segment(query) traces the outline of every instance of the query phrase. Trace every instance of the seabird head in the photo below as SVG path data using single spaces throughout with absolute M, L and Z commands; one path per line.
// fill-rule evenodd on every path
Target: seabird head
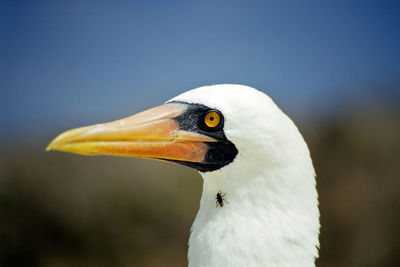
M 51 142 L 47 149 L 58 150 L 89 155 L 109 155 L 138 157 L 170 161 L 194 168 L 200 171 L 204 180 L 203 192 L 200 209 L 192 228 L 189 251 L 189 265 L 194 266 L 262 266 L 270 264 L 274 266 L 314 266 L 314 260 L 318 255 L 319 214 L 314 171 L 307 146 L 294 123 L 283 113 L 267 95 L 253 88 L 241 85 L 225 84 L 221 85 L 206 86 L 188 91 L 168 101 L 162 105 L 121 120 L 74 129 L 62 133 Z M 223 198 L 230 203 L 223 206 Z
M 245 156 L 247 163 L 251 165 L 260 161 L 265 165 L 271 165 L 278 163 L 280 159 L 286 161 L 290 158 L 303 157 L 297 153 L 293 153 L 297 145 L 304 143 L 300 142 L 301 136 L 292 122 L 274 103 L 267 95 L 253 88 L 247 86 L 230 84 L 206 86 L 188 91 L 168 101 L 163 105 L 148 110 L 121 120 L 73 129 L 62 133 L 48 145 L 47 150 L 57 150 L 88 155 L 109 155 L 150 158 L 170 161 L 189 166 L 203 172 L 213 172 L 233 163 L 236 157 Z
M 221 145 L 218 149 L 218 155 L 226 155 L 225 162 L 213 162 L 222 165 L 207 171 L 216 171 L 228 164 L 230 170 L 247 168 L 247 172 L 253 166 L 260 170 L 260 165 L 266 168 L 273 168 L 282 164 L 288 164 L 293 161 L 304 160 L 309 161 L 309 151 L 302 137 L 294 123 L 287 117 L 267 95 L 251 87 L 232 84 L 222 84 L 224 85 L 205 86 L 188 91 L 172 99 L 166 103 L 185 103 L 190 107 L 203 107 L 198 109 L 197 114 L 205 114 L 209 111 L 216 111 L 222 115 L 221 124 L 215 129 L 204 127 L 199 129 L 196 125 L 202 125 L 204 116 L 200 115 L 198 121 L 194 123 L 189 121 L 191 129 L 187 129 L 216 139 Z M 238 157 L 238 164 L 234 163 Z

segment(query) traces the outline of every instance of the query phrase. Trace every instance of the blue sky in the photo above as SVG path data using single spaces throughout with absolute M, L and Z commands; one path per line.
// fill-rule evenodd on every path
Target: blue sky
M 239 83 L 253 86 L 269 94 L 282 107 L 292 115 L 302 117 L 312 117 L 339 112 L 343 106 L 365 95 L 372 97 L 386 90 L 388 94 L 400 89 L 400 2 L 393 1 L 94 1 L 0 1 L 0 110 L 1 136 L 19 134 L 53 132 L 73 127 L 115 119 L 132 114 L 148 107 L 157 105 L 182 92 L 198 86 L 219 83 Z

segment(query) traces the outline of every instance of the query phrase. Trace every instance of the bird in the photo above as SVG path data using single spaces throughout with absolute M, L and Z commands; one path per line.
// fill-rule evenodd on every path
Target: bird
M 218 84 L 200 87 L 185 92 L 160 105 L 126 118 L 106 123 L 72 129 L 62 133 L 50 142 L 46 149 L 89 155 L 107 155 L 144 158 L 167 161 L 190 167 L 199 171 L 203 179 L 203 187 L 199 209 L 191 229 L 188 251 L 188 263 L 189 267 L 210 266 L 315 266 L 315 261 L 319 255 L 319 234 L 320 228 L 318 198 L 316 187 L 316 176 L 307 144 L 294 123 L 274 102 L 268 95 L 250 86 L 235 84 Z

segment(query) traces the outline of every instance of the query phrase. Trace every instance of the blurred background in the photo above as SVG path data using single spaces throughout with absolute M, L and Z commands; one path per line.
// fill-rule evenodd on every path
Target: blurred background
M 104 157 L 89 157 L 44 151 L 47 144 L 55 135 L 70 128 L 117 119 L 159 104 L 180 93 L 199 86 L 220 83 L 238 83 L 253 86 L 269 94 L 299 127 L 310 147 L 317 174 L 322 226 L 320 256 L 316 266 L 400 266 L 400 5 L 398 1 L 105 1 L 2 1 L 0 8 L 0 266 L 186 266 L 187 243 L 191 224 L 199 207 L 202 179 L 196 171 L 176 165 L 135 159 Z

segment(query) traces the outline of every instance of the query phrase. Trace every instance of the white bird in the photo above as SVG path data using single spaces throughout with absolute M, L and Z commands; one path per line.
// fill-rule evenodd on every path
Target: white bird
M 158 159 L 179 163 L 199 170 L 204 180 L 200 208 L 191 230 L 188 255 L 189 266 L 303 266 L 315 266 L 315 260 L 318 256 L 320 221 L 314 169 L 307 145 L 293 122 L 276 105 L 267 95 L 253 88 L 241 85 L 224 84 L 197 88 L 184 93 L 159 106 L 121 120 L 66 131 L 53 140 L 46 148 L 90 155 L 103 154 L 107 155 L 128 156 Z

